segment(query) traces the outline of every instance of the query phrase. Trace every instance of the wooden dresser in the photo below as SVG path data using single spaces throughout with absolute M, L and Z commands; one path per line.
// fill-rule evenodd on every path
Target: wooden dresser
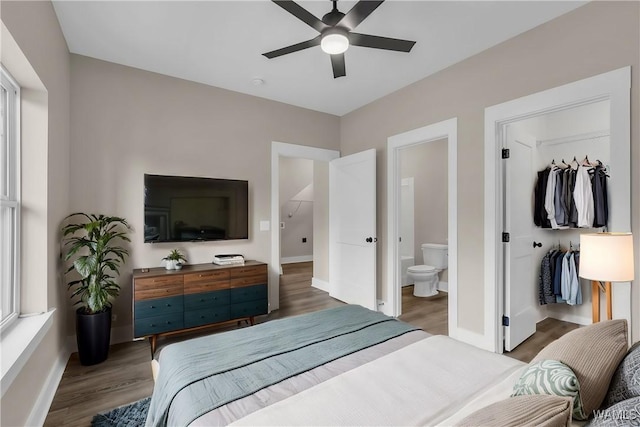
M 255 316 L 268 313 L 267 264 L 255 261 L 246 261 L 244 265 L 230 266 L 220 266 L 213 264 L 200 264 L 184 266 L 181 270 L 167 270 L 163 268 L 154 268 L 147 270 L 136 269 L 133 273 L 133 302 L 134 338 L 150 337 L 151 351 L 155 351 L 157 337 L 204 327 L 223 322 L 247 320 L 253 325 Z

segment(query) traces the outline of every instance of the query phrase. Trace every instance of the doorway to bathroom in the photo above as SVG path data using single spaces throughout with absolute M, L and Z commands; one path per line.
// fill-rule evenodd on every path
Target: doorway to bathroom
M 408 307 L 412 313 L 418 312 L 427 313 L 423 327 L 428 332 L 456 336 L 457 326 L 457 197 L 456 187 L 457 165 L 457 118 L 449 120 L 390 137 L 387 144 L 388 196 L 388 237 L 387 314 L 399 317 Z

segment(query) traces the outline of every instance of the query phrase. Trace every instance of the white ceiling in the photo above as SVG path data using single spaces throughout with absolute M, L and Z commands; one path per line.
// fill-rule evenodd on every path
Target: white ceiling
M 329 56 L 316 47 L 273 59 L 265 58 L 262 53 L 310 39 L 318 35 L 316 31 L 270 1 L 132 1 L 52 0 L 70 51 L 74 53 L 265 98 L 340 116 L 582 5 L 584 1 L 413 1 L 387 0 L 356 28 L 356 32 L 418 41 L 410 54 L 352 46 L 345 54 L 347 76 L 334 80 Z M 320 18 L 331 9 L 331 2 L 325 1 L 298 1 L 301 6 Z M 338 2 L 338 8 L 345 13 L 357 2 L 345 0 Z M 257 77 L 265 83 L 259 86 L 252 84 Z

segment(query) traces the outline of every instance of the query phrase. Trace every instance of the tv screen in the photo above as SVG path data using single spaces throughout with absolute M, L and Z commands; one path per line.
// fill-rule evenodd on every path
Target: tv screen
M 248 239 L 248 181 L 209 178 L 168 176 L 144 174 L 144 243 Z

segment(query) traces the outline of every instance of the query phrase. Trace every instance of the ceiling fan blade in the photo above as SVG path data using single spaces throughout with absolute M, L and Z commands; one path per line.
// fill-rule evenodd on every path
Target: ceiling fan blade
M 315 16 L 303 8 L 293 1 L 289 0 L 271 0 L 276 4 L 288 12 L 307 24 L 315 29 L 320 32 L 330 27 L 327 25 Z
M 366 0 L 361 0 L 341 19 L 337 25 L 344 26 L 352 30 L 357 26 L 364 20 L 379 6 L 385 1 L 383 0 L 376 1 Z
M 334 54 L 330 55 L 333 70 L 334 78 L 343 77 L 341 76 L 346 76 L 345 61 L 344 53 L 339 54 Z
M 312 47 L 320 45 L 321 40 L 321 36 L 314 37 L 315 38 L 286 47 L 265 53 L 261 54 L 270 59 L 291 53 L 292 53 Z
M 411 41 L 363 34 L 350 32 L 349 35 L 349 41 L 351 45 L 365 47 L 397 51 L 406 52 L 410 52 L 416 41 Z

